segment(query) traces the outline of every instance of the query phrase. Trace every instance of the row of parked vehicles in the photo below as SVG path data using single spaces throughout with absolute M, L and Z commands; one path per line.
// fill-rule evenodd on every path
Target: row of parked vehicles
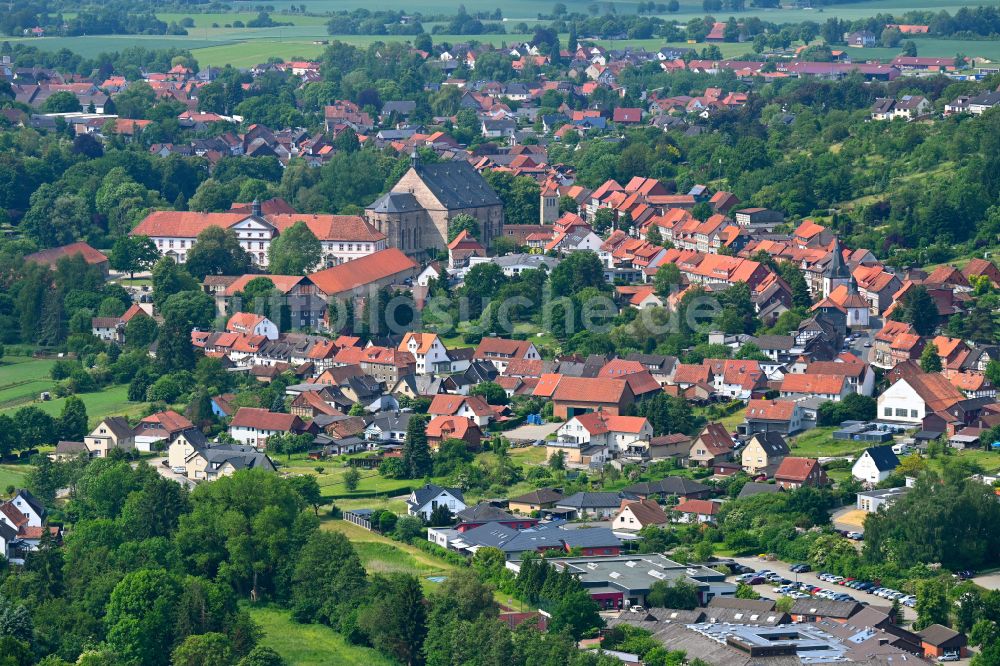
M 823 572 L 816 576 L 821 580 L 871 594 L 890 601 L 898 601 L 902 604 L 912 608 L 916 606 L 916 597 L 890 588 L 881 586 L 879 583 L 859 580 L 852 578 L 839 576 L 832 574 Z

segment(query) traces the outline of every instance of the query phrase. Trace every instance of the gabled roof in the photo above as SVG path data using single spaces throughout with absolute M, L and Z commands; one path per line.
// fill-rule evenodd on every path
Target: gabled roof
M 752 436 L 750 441 L 756 441 L 765 451 L 770 456 L 776 456 L 787 455 L 790 451 L 787 443 L 780 433 L 771 431 L 757 433 Z
M 542 505 L 557 502 L 563 498 L 562 492 L 551 488 L 541 488 L 510 499 L 508 501 L 514 503 L 535 504 Z
M 782 380 L 780 391 L 788 393 L 822 395 L 838 395 L 843 392 L 845 384 L 845 376 L 828 374 L 793 374 L 786 374 Z
M 418 268 L 418 264 L 396 248 L 389 248 L 309 275 L 313 283 L 327 295 L 337 295 L 378 281 L 390 279 Z
M 700 515 L 715 515 L 719 512 L 720 506 L 718 503 L 707 500 L 695 499 L 684 501 L 673 507 L 673 510 L 682 513 L 688 513 Z
M 413 167 L 417 175 L 441 204 L 448 210 L 494 206 L 501 206 L 502 202 L 496 193 L 485 180 L 467 161 L 449 161 L 433 164 L 424 164 L 419 162 Z
M 669 518 L 660 506 L 655 500 L 641 499 L 632 501 L 626 500 L 622 500 L 620 509 L 616 517 L 627 509 L 632 513 L 641 526 L 665 524 L 669 522 Z
M 296 415 L 274 412 L 266 409 L 258 408 L 241 407 L 231 421 L 231 427 L 250 427 L 263 430 L 289 432 L 295 430 L 301 430 L 305 423 Z
M 926 404 L 928 409 L 934 411 L 944 410 L 964 399 L 964 395 L 946 378 L 939 373 L 923 373 L 911 375 L 898 381 L 904 381 L 915 391 Z
M 872 447 L 865 450 L 862 455 L 868 454 L 873 461 L 879 471 L 890 471 L 895 469 L 900 463 L 898 457 L 892 450 L 891 444 L 886 446 Z
M 563 498 L 557 501 L 557 506 L 560 507 L 580 509 L 594 509 L 614 507 L 620 506 L 622 499 L 636 499 L 627 493 L 615 492 L 578 492 L 573 495 Z
M 43 264 L 53 266 L 62 258 L 71 257 L 81 255 L 86 262 L 92 265 L 107 262 L 108 257 L 84 242 L 80 241 L 68 245 L 46 249 L 24 256 L 26 262 Z
M 588 431 L 591 436 L 609 433 L 622 433 L 639 434 L 648 424 L 646 417 L 610 415 L 602 411 L 596 411 L 579 415 L 573 418 Z
M 784 480 L 803 483 L 809 476 L 819 465 L 818 461 L 810 458 L 796 457 L 786 457 L 782 461 L 778 468 L 773 475 L 776 480 Z
M 442 492 L 446 492 L 451 495 L 456 499 L 464 503 L 464 496 L 461 489 L 443 487 L 429 483 L 420 488 L 414 490 L 411 494 L 411 498 L 407 500 L 407 504 L 416 509 L 423 507 Z

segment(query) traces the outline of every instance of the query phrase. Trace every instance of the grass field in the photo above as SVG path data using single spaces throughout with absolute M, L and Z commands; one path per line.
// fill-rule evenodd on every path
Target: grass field
M 29 466 L 25 465 L 0 465 L 0 492 L 10 485 L 22 487 Z
M 52 359 L 37 359 L 29 357 L 20 357 L 12 356 L 4 358 L 0 364 L 0 411 L 17 407 L 38 399 L 40 392 L 51 390 L 55 383 L 49 376 L 52 367 L 56 361 Z
M 262 628 L 264 635 L 259 644 L 275 649 L 289 664 L 296 666 L 324 666 L 330 664 L 337 664 L 345 666 L 394 666 L 394 662 L 373 649 L 348 644 L 342 636 L 324 625 L 297 623 L 291 620 L 288 611 L 270 606 L 248 606 L 247 609 L 255 622 Z
M 55 361 L 51 359 L 38 359 L 27 357 L 7 357 L 0 364 L 0 413 L 10 413 L 25 405 L 34 404 L 47 413 L 57 417 L 61 411 L 66 399 L 58 398 L 45 402 L 38 402 L 39 394 L 44 391 L 51 391 L 55 385 L 55 381 L 50 378 L 49 373 Z M 119 385 L 106 388 L 100 392 L 79 394 L 86 406 L 91 425 L 93 425 L 106 416 L 113 415 L 135 416 L 145 408 L 145 403 L 132 403 L 127 400 L 127 385 Z
M 863 442 L 834 440 L 832 434 L 836 427 L 824 427 L 811 429 L 793 438 L 789 444 L 793 455 L 804 457 L 826 457 L 851 455 L 859 453 L 870 445 Z
M 341 532 L 348 537 L 357 552 L 366 570 L 370 573 L 380 573 L 397 572 L 411 574 L 418 577 L 426 592 L 434 588 L 437 584 L 428 578 L 446 576 L 455 569 L 454 565 L 437 558 L 411 545 L 395 541 L 383 536 L 342 520 L 329 520 L 320 525 L 322 529 Z

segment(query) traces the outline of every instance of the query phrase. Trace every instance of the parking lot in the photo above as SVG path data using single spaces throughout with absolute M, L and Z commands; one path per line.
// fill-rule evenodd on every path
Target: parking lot
M 837 592 L 842 592 L 849 595 L 860 602 L 883 607 L 888 607 L 892 605 L 891 601 L 868 593 L 821 580 L 816 575 L 820 572 L 813 571 L 797 574 L 791 571 L 789 564 L 779 561 L 767 561 L 754 557 L 735 557 L 734 561 L 757 570 L 768 569 L 794 582 L 804 582 L 811 585 Z M 763 597 L 774 599 L 779 596 L 772 591 L 776 584 L 767 583 L 753 587 Z M 902 606 L 903 617 L 910 621 L 916 619 L 916 612 L 908 607 Z

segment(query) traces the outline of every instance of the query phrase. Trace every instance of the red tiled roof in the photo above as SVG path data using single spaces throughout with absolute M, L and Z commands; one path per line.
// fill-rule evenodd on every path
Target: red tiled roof
M 108 261 L 108 257 L 83 241 L 47 249 L 24 256 L 25 261 L 53 266 L 62 258 L 74 256 L 78 254 L 82 256 L 87 263 L 92 265 Z
M 592 435 L 605 434 L 609 432 L 621 432 L 633 434 L 641 433 L 648 421 L 645 417 L 611 415 L 601 411 L 597 411 L 578 415 L 574 418 Z
M 386 236 L 374 228 L 360 216 L 352 215 L 324 215 L 293 213 L 295 214 L 277 214 L 267 215 L 266 219 L 282 233 L 299 221 L 303 221 L 317 238 L 321 241 L 374 242 L 385 240 Z
M 301 429 L 303 422 L 298 416 L 284 413 L 272 412 L 266 409 L 243 407 L 237 411 L 231 422 L 231 427 L 250 427 L 265 430 L 288 432 L 297 429 Z
M 616 379 L 572 377 L 563 376 L 555 390 L 552 396 L 553 400 L 576 402 L 588 402 L 593 403 L 616 404 L 621 400 L 628 386 L 627 381 Z
M 817 460 L 809 458 L 795 457 L 787 457 L 783 459 L 773 477 L 778 480 L 784 480 L 796 482 L 804 482 L 819 464 Z
M 194 424 L 184 416 L 172 410 L 161 411 L 141 419 L 140 424 L 157 424 L 167 431 L 171 433 L 193 428 Z
M 308 276 L 317 287 L 330 296 L 339 294 L 377 281 L 397 277 L 414 270 L 419 266 L 397 248 L 389 248 L 312 274 Z
M 247 218 L 247 213 L 208 213 L 189 211 L 154 211 L 145 218 L 132 230 L 131 235 L 143 235 L 151 237 L 165 237 L 196 238 L 199 233 L 212 226 L 216 226 L 225 229 Z
M 708 500 L 694 499 L 690 499 L 682 502 L 673 507 L 673 510 L 682 513 L 688 513 L 700 515 L 716 515 L 719 511 L 719 504 Z
M 776 420 L 786 422 L 791 420 L 796 406 L 795 402 L 790 400 L 780 400 L 752 399 L 748 402 L 745 414 L 746 419 Z
M 792 393 L 822 395 L 839 395 L 843 391 L 845 380 L 845 375 L 811 374 L 789 374 L 784 376 L 780 391 Z

